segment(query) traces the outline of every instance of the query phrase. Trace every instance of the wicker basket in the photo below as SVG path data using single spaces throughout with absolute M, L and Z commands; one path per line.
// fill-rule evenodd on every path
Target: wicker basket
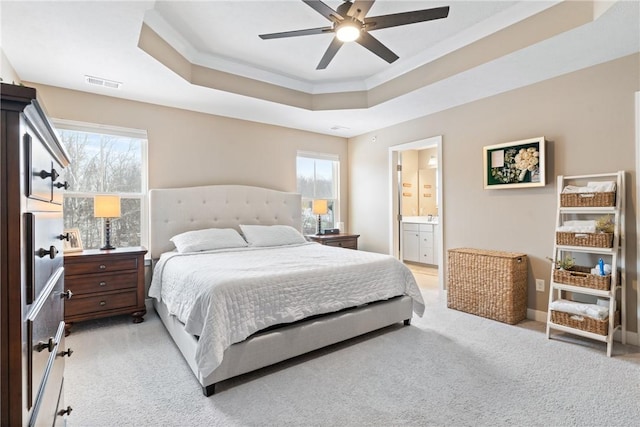
M 526 254 L 465 248 L 448 250 L 447 307 L 514 325 L 526 317 L 527 302 L 527 258 Z
M 596 192 L 594 193 L 561 193 L 560 200 L 561 207 L 606 207 L 615 206 L 615 192 Z
M 577 246 L 595 247 L 602 248 L 611 248 L 613 245 L 613 233 L 584 233 L 562 232 L 556 232 L 556 242 L 558 245 Z
M 608 329 L 609 323 L 608 319 L 602 320 L 594 319 L 589 317 L 576 315 L 559 311 L 551 310 L 551 321 L 555 324 L 561 325 L 601 335 L 608 335 Z M 620 311 L 616 311 L 614 316 L 615 320 L 615 326 L 620 325 Z
M 554 282 L 581 287 L 600 290 L 610 290 L 611 284 L 611 275 L 602 276 L 590 274 L 591 269 L 590 267 L 578 266 L 577 265 L 568 270 L 555 269 L 553 272 L 553 278 Z

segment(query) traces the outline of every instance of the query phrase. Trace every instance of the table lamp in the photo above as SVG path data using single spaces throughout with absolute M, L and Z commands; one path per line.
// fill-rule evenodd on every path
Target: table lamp
M 120 196 L 110 195 L 96 195 L 94 198 L 94 217 L 99 218 L 105 218 L 105 244 L 100 250 L 108 250 L 115 249 L 115 247 L 111 245 L 110 241 L 111 229 L 111 218 L 119 218 L 121 215 Z
M 328 213 L 328 204 L 327 200 L 320 199 L 318 200 L 313 200 L 312 205 L 312 213 L 318 215 L 317 235 L 322 235 L 321 219 L 321 215 L 324 215 Z

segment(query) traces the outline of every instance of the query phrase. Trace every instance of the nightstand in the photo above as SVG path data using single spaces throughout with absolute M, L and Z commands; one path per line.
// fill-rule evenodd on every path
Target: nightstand
M 360 235 L 354 234 L 328 234 L 326 235 L 310 235 L 306 236 L 309 240 L 323 244 L 323 245 L 339 247 L 358 250 L 358 239 Z
M 76 253 L 66 253 L 64 257 L 65 277 L 65 291 L 71 291 L 73 296 L 65 302 L 64 313 L 64 319 L 66 323 L 66 336 L 70 333 L 72 323 L 82 321 L 123 314 L 132 314 L 134 323 L 141 323 L 146 312 L 145 302 L 144 257 L 147 251 L 143 246 L 110 250 L 86 250 Z

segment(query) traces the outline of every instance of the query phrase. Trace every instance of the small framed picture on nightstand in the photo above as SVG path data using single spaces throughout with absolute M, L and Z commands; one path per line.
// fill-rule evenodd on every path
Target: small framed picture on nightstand
M 67 238 L 63 240 L 63 249 L 65 253 L 74 252 L 79 252 L 83 251 L 83 247 L 81 239 L 80 232 L 78 228 L 73 228 L 69 229 L 65 229 L 64 232 Z

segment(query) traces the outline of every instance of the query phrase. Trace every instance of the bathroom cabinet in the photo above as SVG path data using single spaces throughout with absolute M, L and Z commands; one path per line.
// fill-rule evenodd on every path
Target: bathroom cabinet
M 436 230 L 437 224 L 429 223 L 423 223 L 403 222 L 402 227 L 402 257 L 403 261 L 407 261 L 427 264 L 438 265 L 438 260 L 436 238 Z

